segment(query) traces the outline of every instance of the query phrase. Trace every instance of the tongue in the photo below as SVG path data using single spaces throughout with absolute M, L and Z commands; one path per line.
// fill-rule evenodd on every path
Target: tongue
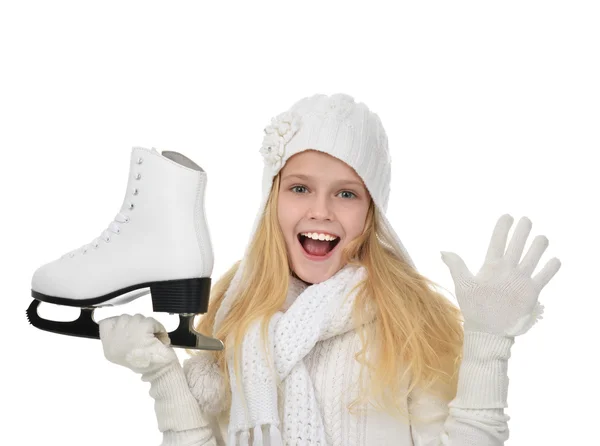
M 310 238 L 305 238 L 303 245 L 305 250 L 311 255 L 322 256 L 326 255 L 331 249 L 331 243 L 328 241 L 315 240 Z

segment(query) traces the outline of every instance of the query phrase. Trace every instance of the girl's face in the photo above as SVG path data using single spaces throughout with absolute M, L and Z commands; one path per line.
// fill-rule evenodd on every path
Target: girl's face
M 363 232 L 370 201 L 370 197 L 364 183 L 352 168 L 340 160 L 325 153 L 312 150 L 306 150 L 291 157 L 280 172 L 280 188 L 278 202 L 278 219 L 285 241 L 293 271 L 303 281 L 312 284 L 325 281 L 342 268 L 341 257 L 342 248 Z M 330 234 L 338 238 L 330 242 L 307 239 L 302 233 Z

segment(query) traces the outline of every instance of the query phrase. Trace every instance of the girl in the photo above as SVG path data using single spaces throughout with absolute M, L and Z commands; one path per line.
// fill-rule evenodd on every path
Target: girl
M 442 252 L 442 259 L 450 269 L 460 309 L 433 288 L 436 283 L 420 275 L 385 215 L 390 191 L 391 165 L 386 134 L 378 116 L 346 94 L 309 96 L 297 102 L 287 111 L 277 116 L 266 129 L 261 152 L 265 160 L 262 182 L 263 197 L 244 256 L 212 287 L 209 311 L 199 319 L 198 332 L 223 340 L 226 350 L 193 352 L 182 368 L 168 341 L 164 327 L 152 318 L 125 315 L 100 321 L 101 337 L 107 359 L 135 370 L 150 384 L 163 445 L 328 445 L 463 446 L 502 445 L 509 437 L 506 414 L 508 385 L 507 364 L 515 336 L 528 332 L 544 310 L 538 302 L 539 293 L 561 266 L 555 257 L 535 276 L 531 276 L 549 242 L 545 236 L 536 237 L 523 261 L 519 263 L 532 224 L 526 217 L 520 220 L 505 252 L 507 238 L 513 219 L 508 213 L 497 221 L 482 269 L 474 276 L 456 254 Z

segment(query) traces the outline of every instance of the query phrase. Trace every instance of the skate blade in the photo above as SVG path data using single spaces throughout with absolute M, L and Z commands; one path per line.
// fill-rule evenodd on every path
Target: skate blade
M 39 329 L 46 331 L 64 335 L 96 339 L 100 339 L 99 330 L 99 325 L 94 321 L 93 316 L 94 308 L 81 308 L 81 312 L 78 318 L 73 321 L 54 321 L 45 319 L 40 317 L 37 311 L 40 301 L 34 299 L 26 311 L 26 315 L 30 324 Z M 217 351 L 224 349 L 224 344 L 218 339 L 207 337 L 197 332 L 194 328 L 193 323 L 194 315 L 179 315 L 180 323 L 178 327 L 173 331 L 168 333 L 171 346 L 186 349 L 211 350 Z
M 30 324 L 39 329 L 59 334 L 96 339 L 99 339 L 99 326 L 93 319 L 93 313 L 94 309 L 86 308 L 81 308 L 81 312 L 78 318 L 73 321 L 52 321 L 40 317 L 37 311 L 40 301 L 34 299 L 31 303 L 26 312 L 27 318 Z

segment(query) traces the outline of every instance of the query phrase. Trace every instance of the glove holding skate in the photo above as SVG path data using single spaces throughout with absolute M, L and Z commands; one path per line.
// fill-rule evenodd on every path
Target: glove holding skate
M 509 230 L 514 220 L 509 214 L 503 214 L 496 224 L 483 267 L 475 276 L 469 271 L 464 262 L 456 253 L 442 252 L 442 259 L 449 268 L 456 287 L 455 295 L 463 315 L 465 331 L 483 332 L 512 337 L 524 334 L 542 317 L 543 307 L 538 301 L 540 291 L 559 270 L 561 263 L 558 258 L 552 258 L 534 278 L 530 277 L 549 243 L 545 236 L 537 236 L 533 241 L 529 250 L 520 264 L 519 262 L 528 236 L 531 230 L 532 222 L 525 216 L 519 221 L 507 250 L 505 248 Z
M 133 316 L 124 314 L 120 316 L 105 319 L 99 322 L 100 334 L 105 357 L 110 361 L 144 375 L 160 370 L 175 362 L 179 363 L 177 356 L 170 344 L 168 333 L 162 324 L 153 318 L 137 314 Z

